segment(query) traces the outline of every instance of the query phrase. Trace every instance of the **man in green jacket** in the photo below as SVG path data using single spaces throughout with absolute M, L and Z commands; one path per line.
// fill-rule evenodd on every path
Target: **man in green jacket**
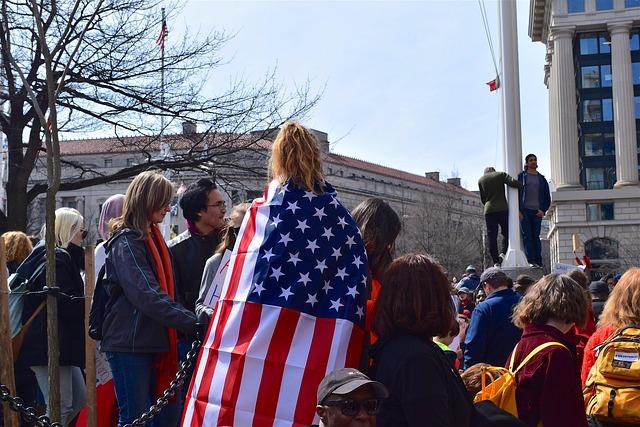
M 521 184 L 505 172 L 496 172 L 493 167 L 487 167 L 484 171 L 484 175 L 479 179 L 478 184 L 480 192 L 481 200 L 484 206 L 484 212 L 489 242 L 489 248 L 492 259 L 495 266 L 501 265 L 501 257 L 498 252 L 497 236 L 499 226 L 503 239 L 501 256 L 506 253 L 508 246 L 508 206 L 505 194 L 505 184 L 511 187 L 517 188 L 521 188 Z

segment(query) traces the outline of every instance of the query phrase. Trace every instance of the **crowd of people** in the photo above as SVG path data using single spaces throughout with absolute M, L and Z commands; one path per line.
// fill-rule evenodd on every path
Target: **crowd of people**
M 550 274 L 538 280 L 522 275 L 513 280 L 501 269 L 497 243 L 490 248 L 496 265 L 480 272 L 470 264 L 459 283 L 451 281 L 437 260 L 426 254 L 406 254 L 395 258 L 395 242 L 401 232 L 401 221 L 388 202 L 376 198 L 364 201 L 351 212 L 361 234 L 368 261 L 367 296 L 364 325 L 366 339 L 359 365 L 330 372 L 318 386 L 316 396 L 304 396 L 316 402 L 316 419 L 323 427 L 360 426 L 488 426 L 499 415 L 511 425 L 556 427 L 629 424 L 640 397 L 640 357 L 632 339 L 624 356 L 613 356 L 614 367 L 635 373 L 636 383 L 608 400 L 609 412 L 603 415 L 598 402 L 603 390 L 622 390 L 627 386 L 616 383 L 609 388 L 600 349 L 640 323 L 640 269 L 633 268 L 620 275 L 593 281 L 579 268 L 566 275 Z M 132 422 L 147 410 L 173 379 L 198 330 L 215 312 L 225 272 L 225 258 L 238 249 L 237 238 L 250 204 L 238 204 L 228 214 L 224 196 L 211 179 L 201 179 L 189 185 L 179 199 L 188 230 L 166 243 L 157 227 L 164 219 L 174 195 L 174 185 L 159 171 L 147 171 L 135 176 L 124 195 L 114 195 L 103 205 L 98 228 L 103 241 L 96 249 L 96 271 L 104 269 L 103 285 L 108 296 L 99 346 L 108 362 L 114 381 L 118 427 Z M 57 284 L 61 292 L 58 311 L 60 339 L 60 388 L 62 424 L 71 426 L 85 404 L 83 242 L 88 232 L 80 212 L 60 207 L 55 220 Z M 42 292 L 26 294 L 22 322 L 31 321 L 15 364 L 18 393 L 28 403 L 48 400 L 46 306 Z M 298 185 L 311 197 L 322 190 L 323 184 L 300 179 L 308 170 L 321 171 L 319 152 L 311 166 L 289 157 L 301 140 L 314 141 L 308 130 L 296 123 L 284 124 L 275 161 L 284 169 L 281 185 Z M 489 193 L 496 195 L 505 184 L 526 189 L 521 201 L 529 232 L 535 232 L 540 215 L 548 206 L 545 188 L 537 178 L 535 158 L 527 157 L 528 173 L 517 180 L 489 170 Z M 29 277 L 45 257 L 43 241 L 32 248 L 29 239 L 21 233 L 6 233 L 9 271 Z M 481 398 L 498 378 L 486 374 L 493 367 L 503 367 L 515 386 L 515 410 L 494 403 L 492 416 Z M 176 426 L 180 422 L 186 391 L 186 386 L 148 426 Z M 494 238 L 499 224 L 505 236 L 504 208 L 498 196 L 487 213 Z M 525 240 L 532 265 L 541 265 L 536 244 Z M 46 285 L 42 275 L 28 289 L 36 292 Z

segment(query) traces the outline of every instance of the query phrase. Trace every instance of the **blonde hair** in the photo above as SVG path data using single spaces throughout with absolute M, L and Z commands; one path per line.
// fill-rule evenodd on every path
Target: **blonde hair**
M 63 207 L 56 210 L 55 213 L 55 243 L 57 247 L 66 248 L 73 238 L 73 237 L 83 226 L 84 220 L 80 212 L 72 208 Z M 41 238 L 45 240 L 46 232 L 46 227 L 44 224 L 41 231 Z
M 635 267 L 630 269 L 624 273 L 611 292 L 598 322 L 598 326 L 611 325 L 619 328 L 633 324 L 640 325 L 640 268 Z
M 551 320 L 555 320 L 582 326 L 586 321 L 588 302 L 585 290 L 574 280 L 565 275 L 549 274 L 528 288 L 527 292 L 515 309 L 513 315 L 513 323 L 521 329 L 531 325 L 541 325 Z
M 271 156 L 269 162 L 269 175 L 283 183 L 288 180 L 292 180 L 296 185 L 309 191 L 321 192 L 318 183 L 324 179 L 320 150 L 316 139 L 307 128 L 296 122 L 287 122 L 281 128 L 273 143 Z
M 18 231 L 11 231 L 1 234 L 4 240 L 6 251 L 6 261 L 11 262 L 15 261 L 19 263 L 22 263 L 32 251 L 33 247 L 30 239 L 25 233 Z
M 150 223 L 150 218 L 152 213 L 168 205 L 173 197 L 174 191 L 173 184 L 158 171 L 146 171 L 137 175 L 130 184 L 125 195 L 123 208 L 121 216 L 111 220 L 109 224 L 112 235 L 123 228 L 129 228 L 139 233 L 142 239 L 147 236 Z

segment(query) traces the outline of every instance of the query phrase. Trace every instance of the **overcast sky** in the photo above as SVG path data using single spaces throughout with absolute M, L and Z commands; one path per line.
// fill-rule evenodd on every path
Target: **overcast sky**
M 484 31 L 478 0 L 368 1 L 245 1 L 190 0 L 180 15 L 168 24 L 170 30 L 180 32 L 186 25 L 191 30 L 207 32 L 218 28 L 235 35 L 222 52 L 228 63 L 213 74 L 213 78 L 226 81 L 237 74 L 257 81 L 269 70 L 277 67 L 278 78 L 287 89 L 311 80 L 312 90 L 322 93 L 322 98 L 304 122 L 307 126 L 327 132 L 334 152 L 419 174 L 437 170 L 445 177 L 457 172 L 467 188 L 474 190 L 485 166 L 494 165 L 503 170 L 499 132 L 499 94 L 489 91 L 485 83 L 496 76 Z M 548 107 L 547 90 L 543 83 L 544 45 L 532 42 L 527 35 L 529 0 L 517 0 L 518 18 L 523 154 L 538 153 L 540 171 L 549 176 Z M 485 0 L 494 44 L 497 50 L 497 1 Z

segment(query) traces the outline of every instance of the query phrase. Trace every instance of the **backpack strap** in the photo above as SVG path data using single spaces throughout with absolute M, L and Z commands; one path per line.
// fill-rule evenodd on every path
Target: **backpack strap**
M 509 371 L 513 372 L 514 367 L 514 363 L 516 351 L 519 343 L 514 347 L 514 348 L 511 354 L 510 362 L 508 367 Z
M 510 367 L 514 375 L 528 362 L 536 355 L 541 351 L 549 347 L 555 346 L 559 346 L 564 348 L 568 350 L 564 345 L 558 342 L 547 342 L 538 346 L 527 355 L 524 359 L 519 365 L 515 371 L 512 370 L 512 364 Z M 515 348 L 514 353 L 515 355 Z M 513 356 L 512 361 L 513 363 Z

